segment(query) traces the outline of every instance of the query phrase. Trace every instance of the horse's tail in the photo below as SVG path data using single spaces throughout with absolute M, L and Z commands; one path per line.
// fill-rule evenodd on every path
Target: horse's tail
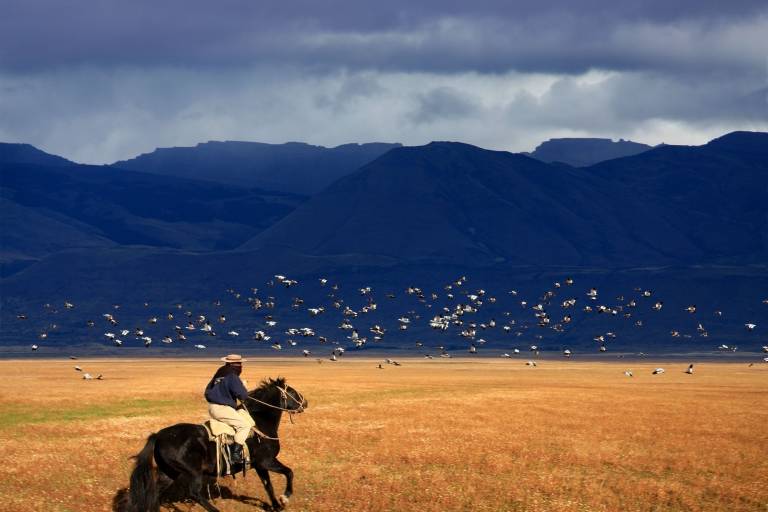
M 136 457 L 136 464 L 130 478 L 130 496 L 129 501 L 130 505 L 129 510 L 137 512 L 158 512 L 159 508 L 155 466 L 153 465 L 154 453 L 154 449 L 157 435 L 153 433 L 148 437 L 146 445 Z

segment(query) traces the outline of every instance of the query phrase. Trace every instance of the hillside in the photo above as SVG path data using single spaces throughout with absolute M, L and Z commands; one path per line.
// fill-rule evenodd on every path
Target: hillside
M 76 248 L 143 245 L 198 251 L 219 250 L 235 247 L 293 209 L 304 198 L 298 195 L 264 191 L 130 171 L 121 171 L 105 166 L 90 166 L 74 164 L 54 165 L 9 162 L 0 160 L 0 205 L 3 221 L 2 252 L 3 275 L 7 275 L 56 251 Z
M 747 135 L 732 133 L 730 146 L 716 142 L 700 147 L 664 146 L 641 154 L 578 169 L 544 164 L 526 156 L 485 150 L 464 144 L 443 142 L 393 150 L 351 175 L 342 179 L 245 244 L 244 248 L 289 248 L 310 255 L 385 255 L 400 261 L 423 261 L 473 266 L 493 264 L 602 266 L 611 267 L 656 264 L 688 264 L 704 262 L 756 262 L 767 256 L 765 191 L 768 187 L 768 159 L 756 152 L 763 141 L 768 148 L 768 134 Z

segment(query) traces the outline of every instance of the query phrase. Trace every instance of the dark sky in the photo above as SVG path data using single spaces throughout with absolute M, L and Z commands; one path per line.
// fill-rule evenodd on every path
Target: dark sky
M 768 130 L 768 3 L 700 0 L 624 2 L 602 0 L 572 1 L 392 1 L 375 3 L 361 1 L 157 0 L 0 0 L 0 141 L 28 142 L 79 161 L 106 163 L 164 146 L 189 145 L 208 140 L 304 141 L 325 145 L 378 140 L 420 144 L 435 140 L 459 140 L 494 149 L 529 150 L 544 139 L 560 136 L 624 137 L 649 143 L 700 143 L 734 129 Z

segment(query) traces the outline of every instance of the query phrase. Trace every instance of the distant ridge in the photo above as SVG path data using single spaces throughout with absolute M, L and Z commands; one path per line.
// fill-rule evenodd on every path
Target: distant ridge
M 713 149 L 738 153 L 745 155 L 759 156 L 768 157 L 768 142 L 766 139 L 766 134 L 762 132 L 736 131 L 722 136 L 712 140 L 706 144 L 706 147 Z
M 616 142 L 606 138 L 554 138 L 540 144 L 529 156 L 548 163 L 557 162 L 565 163 L 575 167 L 584 167 L 608 160 L 638 154 L 653 148 L 648 145 L 622 139 Z
M 158 174 L 204 180 L 246 187 L 256 187 L 269 190 L 302 194 L 313 194 L 321 190 L 337 179 L 350 173 L 388 151 L 402 145 L 385 143 L 347 144 L 331 148 L 296 142 L 281 144 L 270 144 L 254 142 L 226 141 L 211 141 L 191 147 L 160 148 L 132 159 L 113 163 L 115 167 Z
M 0 163 L 9 164 L 31 164 L 53 166 L 66 166 L 75 165 L 75 163 L 62 157 L 47 153 L 29 144 L 19 143 L 4 143 L 0 142 Z

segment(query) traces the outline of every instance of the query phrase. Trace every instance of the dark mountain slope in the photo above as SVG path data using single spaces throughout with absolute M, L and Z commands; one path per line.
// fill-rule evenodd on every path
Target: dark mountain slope
M 96 228 L 79 222 L 72 218 L 43 208 L 28 208 L 8 199 L 0 197 L 0 276 L 7 276 L 37 261 L 45 256 L 61 250 L 76 248 L 93 248 L 114 246 L 114 242 L 102 236 Z
M 502 263 L 518 265 L 590 265 L 615 267 L 648 264 L 686 264 L 732 258 L 743 262 L 765 254 L 765 244 L 753 233 L 764 233 L 765 207 L 759 200 L 766 183 L 766 161 L 746 156 L 734 156 L 719 148 L 665 146 L 637 156 L 610 161 L 585 169 L 552 166 L 521 155 L 484 150 L 460 143 L 433 143 L 426 146 L 395 149 L 350 176 L 339 181 L 246 244 L 245 248 L 288 247 L 310 255 L 382 254 L 404 261 L 427 261 L 464 264 L 469 266 Z M 713 231 L 709 242 L 700 235 L 705 228 Z M 705 165 L 716 169 L 708 173 L 698 172 Z M 721 243 L 726 236 L 732 243 Z
M 632 202 L 614 201 L 613 210 L 630 231 L 652 229 L 658 222 L 663 222 L 679 233 L 678 238 L 688 240 L 698 249 L 695 257 L 701 261 L 736 261 L 762 263 L 768 260 L 768 133 L 733 132 L 702 146 L 663 146 L 635 156 L 600 163 L 583 171 L 598 179 L 607 194 L 615 199 L 632 195 Z M 655 240 L 659 247 L 665 246 L 667 254 L 679 260 L 686 256 L 671 250 L 673 242 L 660 239 Z
M 0 165 L 2 176 L 2 195 L 27 208 L 44 208 L 97 228 L 100 235 L 120 244 L 141 244 L 197 250 L 221 249 L 235 246 L 289 211 L 302 199 L 298 196 L 244 189 L 236 187 L 128 171 L 118 171 L 109 167 L 85 166 L 56 167 L 22 164 Z
M 0 237 L 0 275 L 7 276 L 61 250 L 106 247 L 117 245 L 145 245 L 195 251 L 219 250 L 235 247 L 289 212 L 305 198 L 297 195 L 249 189 L 213 183 L 120 170 L 105 166 L 90 166 L 75 164 L 23 148 L 22 152 L 6 150 L 0 160 L 0 215 L 2 222 Z M 56 165 L 36 163 L 18 163 L 14 160 L 48 161 Z

